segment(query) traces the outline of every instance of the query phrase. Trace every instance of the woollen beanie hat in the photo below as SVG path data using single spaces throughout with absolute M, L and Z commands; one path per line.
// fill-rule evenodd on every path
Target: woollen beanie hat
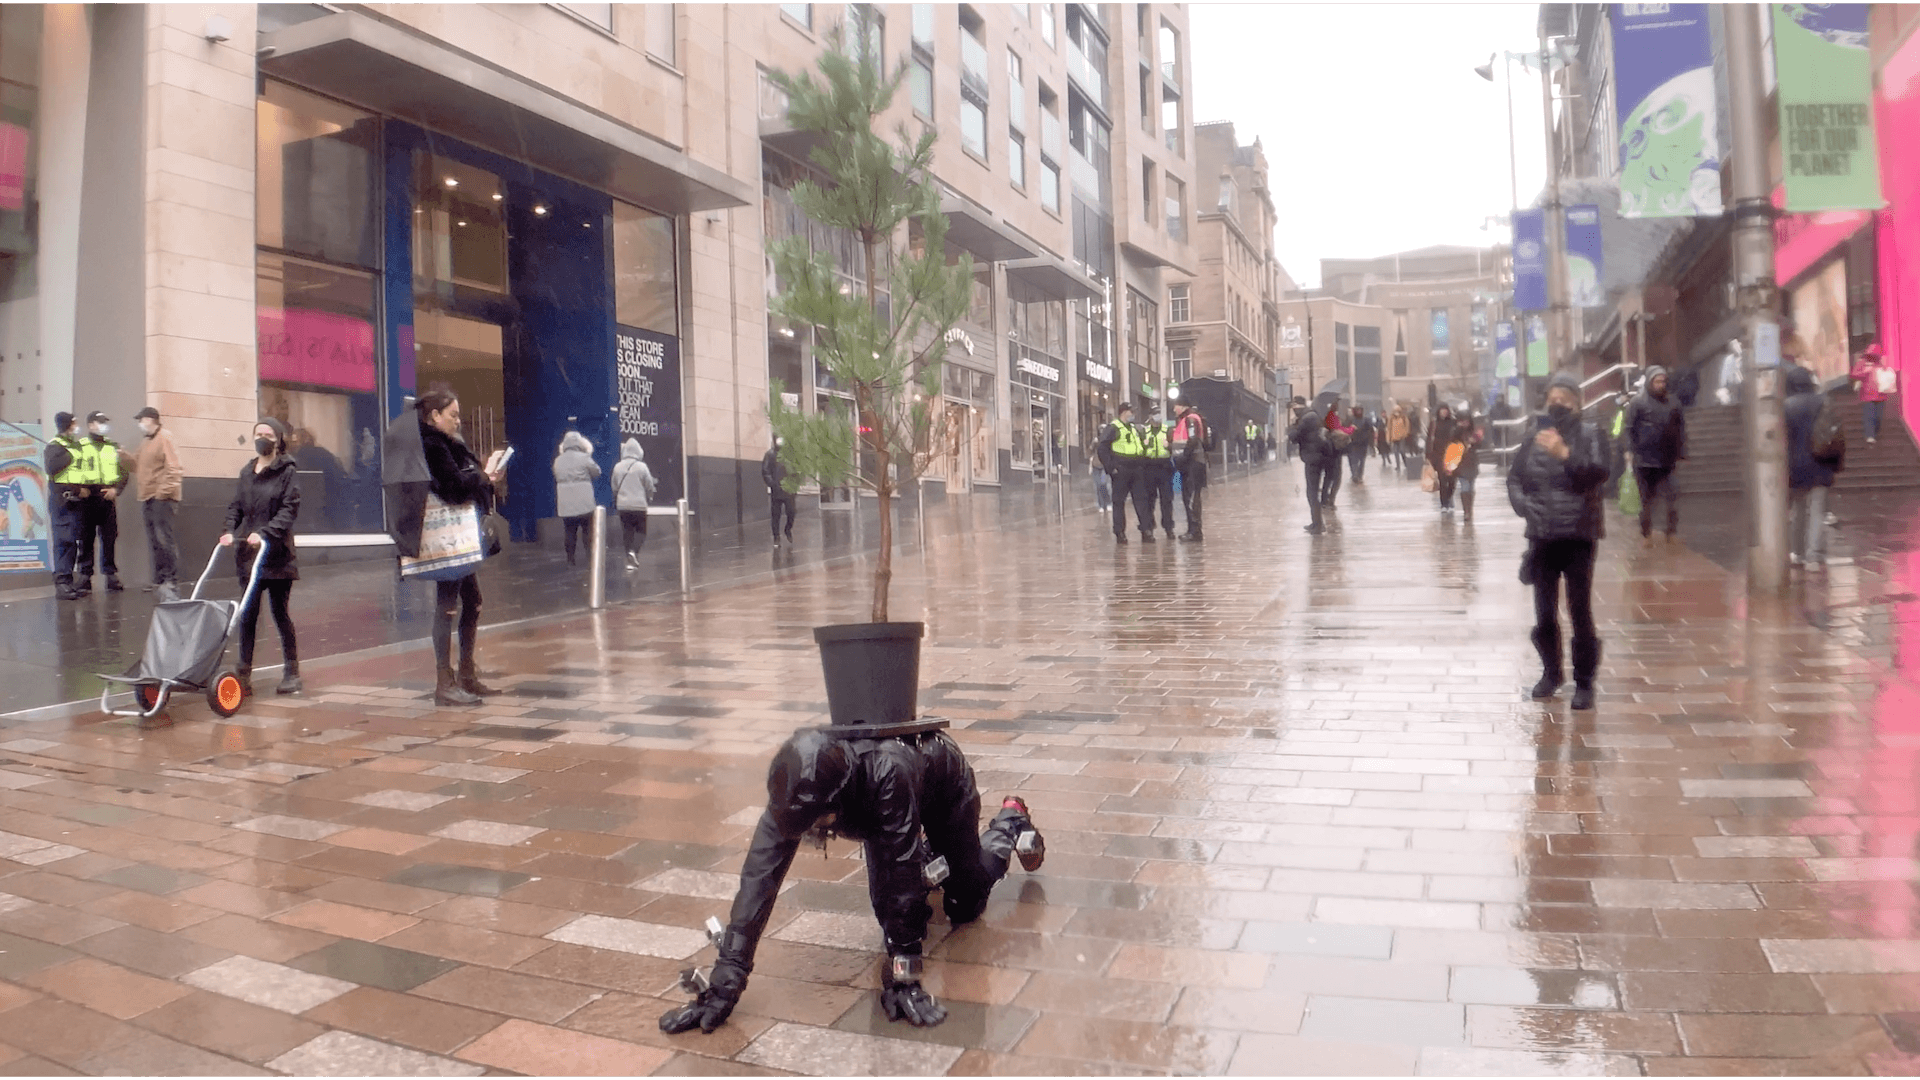
M 263 424 L 269 426 L 274 432 L 279 445 L 278 449 L 280 453 L 286 453 L 290 432 L 286 425 L 281 421 L 272 417 L 262 417 L 256 421 L 255 427 Z
M 64 434 L 72 428 L 76 416 L 70 412 L 62 411 L 56 413 L 54 419 L 56 434 Z

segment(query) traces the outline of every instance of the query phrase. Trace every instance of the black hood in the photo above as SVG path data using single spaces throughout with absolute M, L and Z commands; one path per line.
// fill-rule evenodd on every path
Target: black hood
M 852 776 L 855 760 L 853 749 L 843 740 L 816 730 L 805 730 L 790 737 L 776 752 L 768 774 L 768 810 L 785 835 L 796 836 L 803 833 L 821 817 L 837 809 L 840 796 Z

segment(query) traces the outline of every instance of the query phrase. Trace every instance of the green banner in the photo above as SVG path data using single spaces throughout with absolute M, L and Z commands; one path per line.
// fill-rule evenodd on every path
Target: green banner
M 1786 211 L 1877 210 L 1884 205 L 1879 181 L 1866 4 L 1776 4 L 1772 8 Z
M 1533 316 L 1526 321 L 1526 342 L 1527 374 L 1530 378 L 1550 375 L 1548 346 L 1544 321 L 1540 316 Z

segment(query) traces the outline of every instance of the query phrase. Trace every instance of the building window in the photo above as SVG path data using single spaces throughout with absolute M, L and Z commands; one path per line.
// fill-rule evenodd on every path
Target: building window
M 1181 106 L 1179 93 L 1171 87 L 1163 85 L 1161 89 L 1161 125 L 1163 132 L 1163 141 L 1168 150 L 1184 157 Z
M 1185 242 L 1187 235 L 1185 216 L 1186 211 L 1185 184 L 1170 173 L 1165 177 L 1165 204 L 1167 232 L 1170 238 L 1180 242 Z
M 1025 190 L 1027 183 L 1026 179 L 1024 139 L 1018 132 L 1009 133 L 1008 147 L 1009 161 L 1009 174 L 1011 183 L 1017 188 Z
M 1007 54 L 1008 68 L 1008 121 L 1010 126 L 1018 131 L 1026 130 L 1024 107 L 1025 99 L 1022 60 L 1017 54 L 1010 50 Z
M 581 19 L 610 33 L 613 31 L 613 4 L 588 4 L 562 3 L 554 5 Z
M 1350 389 L 1349 402 L 1361 398 L 1378 399 L 1382 392 L 1381 361 L 1381 332 L 1378 326 L 1357 326 L 1353 327 L 1354 367 L 1354 382 Z
M 1190 283 L 1179 283 L 1169 286 L 1169 323 L 1180 324 L 1189 322 L 1191 318 Z
M 1143 63 L 1139 69 L 1140 82 L 1139 89 L 1139 117 L 1141 129 L 1150 133 L 1153 129 L 1153 117 L 1154 83 L 1151 68 Z
M 1176 383 L 1183 383 L 1192 377 L 1192 347 L 1183 345 L 1169 347 L 1172 381 Z
M 1856 354 L 1870 344 L 1877 343 L 1879 336 L 1876 284 L 1876 244 L 1873 230 L 1863 230 L 1845 248 L 1849 354 Z
M 1058 214 L 1061 208 L 1060 199 L 1060 175 L 1057 167 L 1043 161 L 1041 168 L 1041 201 L 1044 208 Z
M 981 159 L 986 159 L 986 113 L 984 103 L 976 101 L 973 95 L 963 87 L 961 105 L 961 132 L 963 148 Z
M 678 336 L 675 239 L 674 219 L 616 200 L 613 204 L 612 232 L 616 323 Z
M 1055 4 L 1044 3 L 1040 5 L 1040 29 L 1043 41 L 1050 47 L 1055 47 L 1056 40 Z
M 1159 50 L 1161 75 L 1164 81 L 1177 88 L 1182 85 L 1179 51 L 1179 34 L 1169 25 L 1162 21 L 1159 31 Z
M 257 104 L 256 177 L 256 243 L 262 247 L 332 262 L 373 268 L 378 262 L 376 208 L 378 121 L 368 114 L 269 80 Z
M 849 4 L 847 10 L 848 32 L 859 45 L 859 55 L 871 59 L 877 69 L 884 77 L 886 66 L 884 33 L 885 19 L 872 4 Z
M 778 6 L 784 16 L 806 29 L 812 30 L 812 4 L 803 4 L 783 3 Z
M 1038 83 L 1038 96 L 1040 113 L 1041 151 L 1043 157 L 1056 163 L 1062 160 L 1062 138 L 1057 96 L 1045 83 Z
M 935 23 L 935 4 L 912 4 L 911 9 L 911 44 L 930 53 L 934 50 Z
M 1150 225 L 1156 222 L 1156 206 L 1154 194 L 1154 177 L 1156 170 L 1155 164 L 1149 159 L 1142 159 L 1141 191 L 1143 218 Z
M 1024 22 L 1030 21 L 1031 14 L 1030 9 L 1031 4 L 1010 4 L 1008 5 L 1014 15 L 1019 19 Z
M 1335 322 L 1335 377 L 1341 379 L 1351 379 L 1352 373 L 1351 328 L 1349 324 Z
M 932 70 L 928 61 L 916 56 L 910 63 L 909 76 L 909 85 L 912 107 L 916 114 L 930 121 L 934 115 L 934 83 Z
M 676 4 L 646 4 L 645 8 L 646 22 L 646 50 L 649 55 L 671 66 L 675 65 L 677 53 L 676 44 Z
M 983 160 L 987 158 L 986 128 L 989 87 L 987 73 L 988 63 L 983 20 L 970 7 L 960 7 L 959 14 L 961 63 L 960 75 L 961 105 L 961 134 L 963 148 Z
M 1406 311 L 1397 309 L 1394 313 L 1396 328 L 1396 342 L 1394 350 L 1393 368 L 1395 377 L 1406 377 L 1408 373 L 1408 359 L 1405 341 L 1405 319 Z
M 1090 18 L 1090 13 L 1097 12 L 1099 5 L 1073 5 L 1068 9 L 1066 30 L 1069 43 L 1067 63 L 1069 76 L 1081 85 L 1093 102 L 1103 111 L 1108 108 L 1107 83 L 1107 46 L 1105 36 Z

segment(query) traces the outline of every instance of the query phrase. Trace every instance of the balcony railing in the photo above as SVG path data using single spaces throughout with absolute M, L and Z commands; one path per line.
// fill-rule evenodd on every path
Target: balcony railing
M 1042 109 L 1041 114 L 1041 151 L 1056 163 L 1062 160 L 1062 124 L 1056 112 L 1051 109 Z
M 1108 106 L 1105 73 L 1100 66 L 1093 63 L 1078 46 L 1070 42 L 1067 51 L 1068 71 L 1069 77 L 1076 81 L 1094 102 L 1104 111 Z
M 961 44 L 962 80 L 983 97 L 989 93 L 987 50 L 983 43 L 971 33 L 963 31 L 960 36 Z

